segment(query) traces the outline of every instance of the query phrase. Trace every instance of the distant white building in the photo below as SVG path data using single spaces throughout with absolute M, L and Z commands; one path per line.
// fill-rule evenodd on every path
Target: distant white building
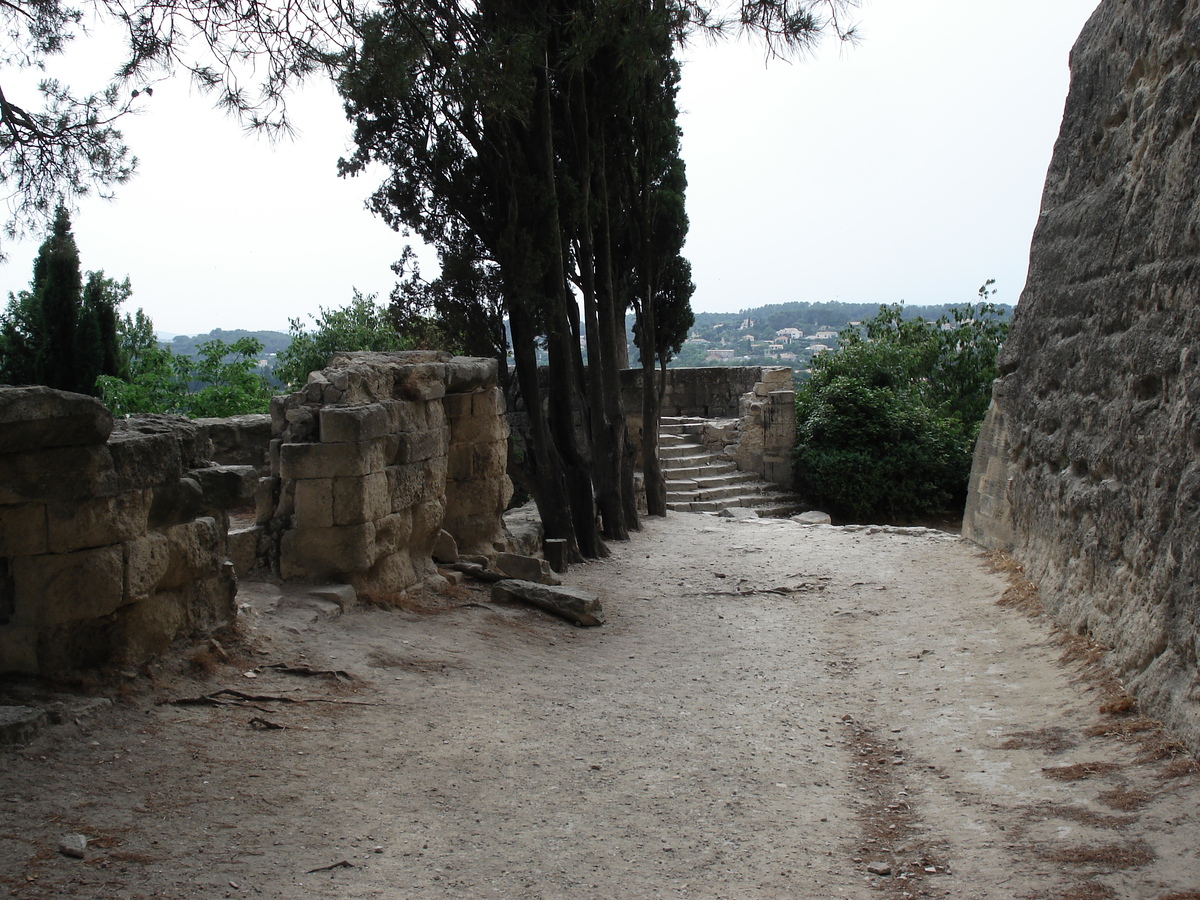
M 832 330 L 824 329 L 818 331 L 811 335 L 812 339 L 820 341 L 821 340 L 833 340 L 838 337 L 838 333 Z
M 801 339 L 805 336 L 801 330 L 793 327 L 787 327 L 776 331 L 776 337 L 781 343 L 788 344 Z

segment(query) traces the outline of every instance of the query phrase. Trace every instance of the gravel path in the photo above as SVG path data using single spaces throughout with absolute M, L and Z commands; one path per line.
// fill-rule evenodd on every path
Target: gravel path
M 996 604 L 1007 586 L 970 545 L 939 531 L 802 527 L 793 523 L 675 514 L 654 522 L 605 561 L 572 568 L 567 583 L 602 594 L 609 624 L 584 630 L 466 589 L 403 610 L 358 609 L 329 620 L 295 608 L 271 586 L 246 584 L 247 625 L 227 664 L 201 650 L 191 670 L 161 670 L 123 683 L 117 705 L 89 719 L 54 728 L 28 748 L 4 753 L 0 785 L 0 888 L 19 898 L 319 897 L 324 898 L 1073 898 L 1200 899 L 1200 780 L 1194 763 L 1134 712 L 1101 713 L 1122 706 L 1119 691 L 1062 654 L 1086 649 L 1053 633 L 1045 621 Z M 85 861 L 56 853 L 58 840 L 76 832 L 90 838 Z M 212 695 L 223 688 L 263 700 L 221 695 L 216 706 L 162 702 Z M 346 673 L 322 676 L 265 668 L 273 662 Z

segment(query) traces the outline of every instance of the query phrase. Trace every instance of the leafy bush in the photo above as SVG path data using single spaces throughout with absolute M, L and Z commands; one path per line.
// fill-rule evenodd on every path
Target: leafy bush
M 840 349 L 822 354 L 813 360 L 810 378 L 797 393 L 796 486 L 806 497 L 839 518 L 854 520 L 880 519 L 890 521 L 924 517 L 945 511 L 965 498 L 974 443 L 990 398 L 997 351 L 1007 333 L 1008 324 L 994 305 L 987 302 L 955 308 L 932 323 L 922 319 L 903 320 L 899 305 L 883 306 L 873 320 L 842 332 Z M 986 302 L 990 281 L 979 293 Z
M 248 413 L 266 412 L 272 395 L 265 378 L 257 372 L 257 357 L 262 349 L 261 343 L 251 338 L 242 338 L 229 345 L 218 339 L 200 345 L 198 358 L 193 359 L 156 346 L 143 346 L 131 360 L 128 380 L 103 375 L 97 381 L 101 399 L 116 416 L 137 413 L 164 413 L 185 415 L 193 418 L 230 416 Z
M 321 307 L 315 320 L 316 329 L 309 333 L 299 318 L 288 320 L 292 340 L 288 348 L 278 354 L 279 363 L 274 374 L 292 391 L 305 384 L 309 373 L 323 369 L 333 354 L 346 351 L 387 351 L 408 349 L 411 345 L 397 333 L 385 309 L 375 303 L 375 295 L 364 295 L 356 290 L 350 304 L 341 309 L 328 310 Z

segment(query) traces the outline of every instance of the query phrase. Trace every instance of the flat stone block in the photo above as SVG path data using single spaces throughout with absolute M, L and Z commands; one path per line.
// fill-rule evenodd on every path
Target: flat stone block
M 324 528 L 302 528 L 285 533 L 281 542 L 280 564 L 281 576 L 286 579 L 340 580 L 339 576 L 369 570 L 376 560 L 376 531 L 373 522 L 359 525 Z
M 336 603 L 342 611 L 355 607 L 358 602 L 357 592 L 351 584 L 338 584 L 316 587 L 309 591 L 309 596 Z
M 294 502 L 295 528 L 328 528 L 334 526 L 334 478 L 308 478 L 294 481 Z
M 229 559 L 234 565 L 238 578 L 247 577 L 253 570 L 257 559 L 258 541 L 264 530 L 260 525 L 254 527 L 232 530 L 228 534 Z
M 446 455 L 449 447 L 449 428 L 441 428 L 418 432 L 401 434 L 395 457 L 395 464 L 404 465 Z
M 421 401 L 413 400 L 388 400 L 381 404 L 386 412 L 388 419 L 388 433 L 407 432 L 424 430 L 428 427 L 427 414 L 427 404 Z
M 104 490 L 111 477 L 113 460 L 106 446 L 55 448 L 34 452 L 12 453 L 0 453 L 0 504 L 16 504 L 29 501 L 70 500 L 96 496 Z
M 497 360 L 473 357 L 454 357 L 445 366 L 445 380 L 447 393 L 458 393 L 477 390 L 495 386 L 498 374 L 498 365 Z
M 109 615 L 124 603 L 124 561 L 121 545 L 115 545 L 76 552 L 14 558 L 12 566 L 16 598 L 15 624 L 41 627 L 57 625 L 83 619 L 94 619 Z
M 388 480 L 386 472 L 379 472 L 357 478 L 338 478 L 333 480 L 333 525 L 353 525 L 375 520 L 384 517 L 392 511 Z
M 12 387 L 0 387 L 0 445 L 9 453 L 68 446 L 103 445 L 113 429 L 113 416 L 95 397 L 52 389 L 44 386 Z
M 495 563 L 498 570 L 511 578 L 546 585 L 557 585 L 562 583 L 552 572 L 546 560 L 535 557 L 527 556 L 506 552 L 502 552 L 497 555 Z
M 599 597 L 579 589 L 546 586 L 518 580 L 503 580 L 492 585 L 492 600 L 520 600 L 531 604 L 574 623 L 585 626 L 596 626 L 604 624 L 605 618 Z
M 0 706 L 0 746 L 17 746 L 26 744 L 33 740 L 50 722 L 45 710 L 23 706 Z
M 201 486 L 204 506 L 208 510 L 228 510 L 247 505 L 253 501 L 258 479 L 258 470 L 249 465 L 218 465 L 190 470 L 188 475 L 196 480 Z
M 82 501 L 51 503 L 47 505 L 48 544 L 51 552 L 58 553 L 108 545 L 136 539 L 146 534 L 152 494 L 148 489 Z
M 385 469 L 384 444 L 381 439 L 371 441 L 336 443 L 292 443 L 282 445 L 280 449 L 280 474 L 285 479 L 304 479 L 360 476 Z
M 320 438 L 323 443 L 340 442 L 358 442 L 370 440 L 384 436 L 392 430 L 387 410 L 381 404 L 371 404 L 365 406 L 343 407 L 322 407 L 319 412 Z
M 451 444 L 466 443 L 493 442 L 503 440 L 507 438 L 509 431 L 506 418 L 496 416 L 473 416 L 451 419 Z
M 38 503 L 25 503 L 4 506 L 0 506 L 0 557 L 7 557 L 42 554 L 48 551 L 47 515 L 45 505 Z
M 126 598 L 130 600 L 151 596 L 169 571 L 171 559 L 170 543 L 165 535 L 159 532 L 153 532 L 143 537 L 124 543 L 125 573 L 124 586 Z

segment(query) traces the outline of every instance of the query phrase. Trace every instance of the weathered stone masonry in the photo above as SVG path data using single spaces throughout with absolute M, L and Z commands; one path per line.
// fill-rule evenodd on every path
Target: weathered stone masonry
M 1112 648 L 1111 659 L 1146 711 L 1165 720 L 1200 747 L 1200 171 L 1200 8 L 1173 0 L 1103 0 L 1071 53 L 1072 83 L 1033 241 L 1028 279 L 1001 359 L 991 407 L 977 450 L 963 534 L 986 546 L 1007 549 L 1024 563 L 1048 610 L 1060 621 Z
M 37 387 L 0 389 L 0 671 L 46 674 L 124 659 L 136 662 L 164 652 L 177 634 L 214 629 L 234 617 L 235 574 L 228 560 L 226 510 L 251 501 L 258 472 L 251 466 L 220 466 L 211 461 L 211 447 L 204 427 L 174 417 L 147 417 L 115 424 L 109 412 L 94 398 Z
M 271 473 L 260 492 L 259 521 L 273 541 L 269 546 L 282 578 L 351 583 L 367 599 L 383 600 L 438 575 L 430 554 L 441 530 L 453 535 L 462 553 L 493 555 L 503 538 L 502 514 L 512 493 L 506 472 L 507 432 L 503 396 L 496 386 L 497 366 L 494 360 L 452 357 L 445 353 L 414 351 L 395 353 L 352 353 L 335 356 L 326 369 L 311 375 L 305 389 L 272 403 Z

